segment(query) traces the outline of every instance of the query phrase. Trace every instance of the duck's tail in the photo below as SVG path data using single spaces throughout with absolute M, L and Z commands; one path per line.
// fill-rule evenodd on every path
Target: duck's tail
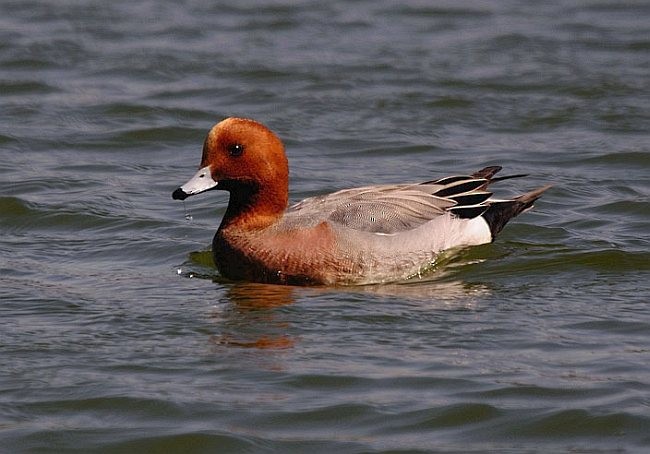
M 493 242 L 496 237 L 510 220 L 523 212 L 532 208 L 535 201 L 547 190 L 553 185 L 547 185 L 521 195 L 511 200 L 497 201 L 492 201 L 489 205 L 488 209 L 481 215 L 486 221 L 490 229 L 491 235 Z
M 509 179 L 524 177 L 528 174 L 518 174 L 494 177 L 503 168 L 500 166 L 488 166 L 468 176 L 450 176 L 439 180 L 428 182 L 423 184 L 441 185 L 432 195 L 454 200 L 457 204 L 447 209 L 456 216 L 463 219 L 472 219 L 479 216 L 483 217 L 489 226 L 492 242 L 512 218 L 533 207 L 534 202 L 540 197 L 543 192 L 549 189 L 551 184 L 521 195 L 513 199 L 505 200 L 491 199 L 492 193 L 487 190 L 492 183 Z

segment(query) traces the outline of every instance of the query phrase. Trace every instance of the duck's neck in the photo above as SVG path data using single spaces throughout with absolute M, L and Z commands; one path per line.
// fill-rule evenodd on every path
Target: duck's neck
M 258 230 L 268 227 L 281 218 L 288 204 L 288 186 L 276 185 L 265 187 L 252 183 L 239 183 L 235 185 L 224 185 L 230 193 L 228 206 L 219 230 L 233 228 L 248 230 Z

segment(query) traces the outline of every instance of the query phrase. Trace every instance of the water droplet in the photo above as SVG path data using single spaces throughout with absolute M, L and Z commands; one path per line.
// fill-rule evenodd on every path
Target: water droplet
M 187 209 L 187 207 L 185 203 L 185 201 L 183 201 L 183 206 L 185 214 L 185 219 L 189 221 L 193 220 L 193 216 L 191 214 Z

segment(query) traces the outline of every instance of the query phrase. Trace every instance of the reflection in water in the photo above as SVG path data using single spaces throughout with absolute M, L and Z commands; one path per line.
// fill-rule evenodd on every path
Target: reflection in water
M 225 334 L 220 336 L 211 336 L 210 341 L 211 342 L 217 345 L 221 345 L 245 348 L 268 349 L 284 349 L 293 347 L 295 343 L 291 337 L 287 336 L 272 337 L 264 336 L 257 339 L 250 340 L 238 339 L 230 335 Z
M 226 305 L 224 310 L 213 312 L 212 318 L 220 323 L 231 332 L 211 337 L 211 342 L 220 345 L 249 348 L 270 349 L 286 349 L 294 346 L 294 339 L 287 335 L 288 322 L 278 317 L 278 312 L 273 309 L 292 304 L 294 300 L 292 296 L 294 288 L 286 286 L 250 283 L 232 283 L 225 294 Z
M 246 348 L 265 349 L 285 349 L 295 347 L 296 338 L 290 335 L 291 322 L 287 312 L 280 310 L 305 296 L 314 301 L 314 296 L 332 294 L 339 295 L 339 300 L 346 300 L 345 295 L 354 295 L 356 299 L 363 300 L 365 295 L 370 303 L 378 298 L 391 298 L 397 304 L 404 302 L 408 303 L 409 310 L 472 310 L 477 308 L 479 300 L 489 292 L 488 288 L 479 284 L 469 284 L 458 280 L 443 282 L 436 280 L 417 279 L 402 283 L 348 287 L 303 287 L 250 283 L 230 283 L 221 305 L 217 306 L 211 315 L 212 319 L 220 325 L 223 334 L 211 336 L 211 342 L 217 345 Z
M 473 310 L 477 308 L 480 300 L 490 292 L 489 288 L 481 284 L 464 282 L 459 276 L 467 267 L 483 261 L 487 250 L 480 248 L 470 248 L 441 256 L 437 265 L 427 274 L 396 283 L 358 286 L 320 287 L 297 287 L 281 285 L 225 281 L 218 276 L 209 250 L 191 253 L 188 262 L 192 270 L 178 270 L 185 276 L 212 280 L 226 288 L 226 293 L 211 314 L 212 321 L 219 324 L 221 334 L 212 336 L 211 341 L 216 345 L 258 349 L 287 349 L 295 346 L 296 338 L 287 333 L 292 332 L 290 317 L 283 308 L 291 305 L 298 299 L 318 300 L 318 295 L 333 295 L 337 301 L 347 301 L 351 295 L 361 304 L 371 303 L 379 298 L 394 300 L 394 304 L 407 303 L 409 311 L 450 310 Z
M 294 287 L 281 285 L 276 285 L 252 283 L 239 282 L 231 285 L 228 290 L 226 297 L 229 302 L 237 306 L 241 311 L 249 310 L 253 311 L 257 310 L 283 306 L 290 304 L 294 302 L 292 295 L 294 291 Z
M 459 280 L 449 281 L 418 279 L 412 279 L 407 282 L 359 287 L 357 291 L 369 294 L 409 301 L 415 303 L 417 307 L 423 310 L 458 309 L 474 309 L 478 306 L 479 297 L 483 297 L 490 292 L 489 288 L 481 284 L 463 282 Z

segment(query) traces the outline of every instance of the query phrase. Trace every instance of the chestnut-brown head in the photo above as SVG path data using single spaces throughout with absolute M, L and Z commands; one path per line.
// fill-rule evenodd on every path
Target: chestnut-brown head
M 256 214 L 265 215 L 278 212 L 282 213 L 286 207 L 288 199 L 288 164 L 283 145 L 279 138 L 265 126 L 253 120 L 240 118 L 228 118 L 215 125 L 209 132 L 204 143 L 200 169 L 188 182 L 174 191 L 172 198 L 182 200 L 192 195 L 213 189 L 228 190 L 231 194 L 229 210 L 231 216 L 245 210 L 255 210 Z

